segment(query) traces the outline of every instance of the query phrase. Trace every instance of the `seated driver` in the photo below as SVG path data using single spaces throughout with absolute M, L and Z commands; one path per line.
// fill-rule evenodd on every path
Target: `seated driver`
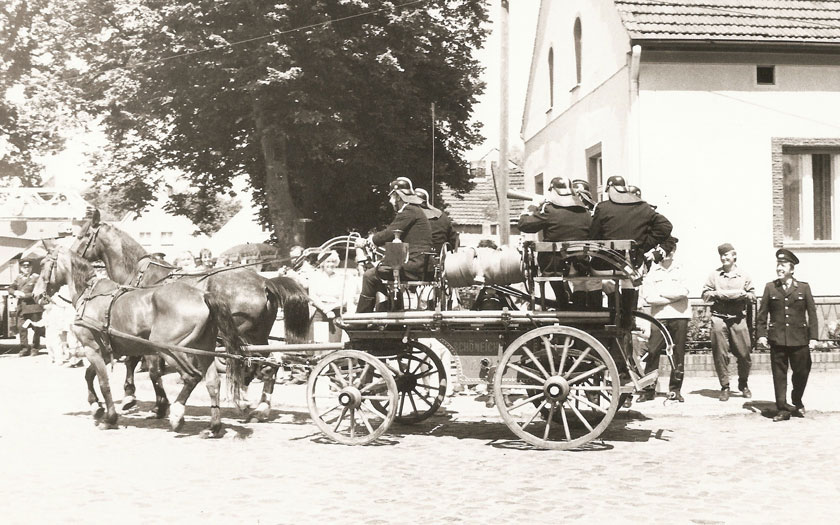
M 408 280 L 418 280 L 424 272 L 425 252 L 430 252 L 432 248 L 431 226 L 421 206 L 423 201 L 415 194 L 412 182 L 408 178 L 400 177 L 390 183 L 389 200 L 397 214 L 387 228 L 374 234 L 367 239 L 358 239 L 357 245 L 363 246 L 366 242 L 381 246 L 396 239 L 398 231 L 400 241 L 408 244 L 409 250 L 408 261 L 402 266 L 402 273 Z M 364 272 L 361 291 L 356 313 L 371 312 L 375 309 L 377 292 L 388 293 L 381 278 L 388 278 L 392 272 L 373 267 Z

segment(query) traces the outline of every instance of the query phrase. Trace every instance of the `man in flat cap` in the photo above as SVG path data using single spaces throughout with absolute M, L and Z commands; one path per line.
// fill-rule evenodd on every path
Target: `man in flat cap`
M 818 337 L 818 325 L 815 302 L 808 283 L 796 280 L 793 276 L 794 266 L 800 262 L 790 250 L 780 248 L 776 253 L 776 269 L 777 279 L 766 284 L 759 309 L 757 323 L 758 344 L 766 348 L 769 342 L 771 353 L 771 366 L 778 412 L 773 421 L 782 421 L 789 420 L 792 412 L 800 417 L 804 416 L 805 410 L 802 398 L 809 376 L 811 365 L 810 349 L 815 348 Z M 788 363 L 792 371 L 792 406 L 786 402 Z
M 751 347 L 749 330 L 746 319 L 747 308 L 755 299 L 754 287 L 749 276 L 736 265 L 737 252 L 731 243 L 723 243 L 718 248 L 721 265 L 709 275 L 703 287 L 702 294 L 703 300 L 711 303 L 711 342 L 715 367 L 721 387 L 719 401 L 726 401 L 730 398 L 729 357 L 730 352 L 736 356 L 738 367 L 738 387 L 744 398 L 752 398 L 748 384 L 748 379 L 751 366 L 750 351 Z

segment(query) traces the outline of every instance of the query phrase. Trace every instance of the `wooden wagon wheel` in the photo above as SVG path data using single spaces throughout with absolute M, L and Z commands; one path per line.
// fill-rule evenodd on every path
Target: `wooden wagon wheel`
M 398 353 L 385 355 L 377 354 L 377 356 L 393 374 L 398 392 L 398 406 L 395 420 L 401 423 L 412 424 L 425 420 L 436 412 L 443 402 L 447 388 L 447 374 L 443 363 L 437 354 L 430 348 L 415 340 L 410 340 Z M 386 402 L 372 401 L 372 405 L 383 414 L 387 413 L 389 406 Z
M 503 420 L 516 435 L 536 447 L 563 450 L 578 447 L 598 437 L 611 422 L 619 406 L 620 382 L 616 364 L 605 347 L 594 337 L 578 329 L 564 326 L 548 326 L 529 331 L 511 343 L 505 351 L 499 364 L 494 382 L 495 401 Z
M 311 372 L 307 385 L 307 399 L 311 417 L 320 430 L 335 441 L 350 445 L 364 445 L 376 440 L 389 428 L 396 415 L 397 387 L 389 369 L 376 357 L 360 351 L 346 350 L 330 354 L 319 361 Z M 388 408 L 383 415 L 371 407 L 372 402 L 385 403 Z

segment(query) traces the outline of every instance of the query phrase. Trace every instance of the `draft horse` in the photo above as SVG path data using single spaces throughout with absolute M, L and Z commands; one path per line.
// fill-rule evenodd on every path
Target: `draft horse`
M 222 433 L 220 402 L 220 376 L 214 364 L 217 337 L 221 339 L 227 354 L 244 356 L 241 342 L 229 309 L 211 293 L 204 292 L 184 283 L 176 282 L 149 288 L 135 289 L 121 286 L 109 279 L 97 278 L 91 264 L 68 249 L 56 246 L 45 259 L 33 293 L 37 298 L 52 293 L 66 283 L 72 294 L 72 302 L 77 311 L 76 322 L 71 328 L 91 364 L 86 375 L 88 386 L 88 399 L 102 428 L 115 428 L 118 416 L 114 406 L 106 365 L 117 356 L 131 356 L 156 353 L 181 374 L 183 387 L 169 410 L 169 422 L 173 431 L 179 431 L 183 424 L 186 401 L 203 376 L 211 401 L 211 424 L 202 434 L 207 437 L 219 437 Z M 227 377 L 232 389 L 237 392 L 243 381 L 243 365 L 240 359 L 227 359 Z M 160 369 L 150 370 L 157 397 L 156 416 L 164 417 L 168 402 L 160 380 Z M 105 402 L 104 414 L 93 386 L 93 376 L 98 378 L 101 392 Z M 186 353 L 171 347 L 182 347 L 204 350 L 203 354 Z M 116 332 L 134 337 L 126 338 Z
M 300 342 L 306 339 L 310 323 L 308 295 L 298 283 L 291 279 L 268 280 L 249 267 L 225 267 L 202 273 L 190 274 L 180 273 L 177 267 L 154 258 L 135 240 L 125 232 L 101 220 L 97 209 L 90 220 L 83 224 L 71 249 L 89 261 L 103 260 L 110 278 L 120 284 L 141 287 L 176 280 L 213 293 L 229 307 L 241 337 L 247 344 L 266 345 L 279 308 L 283 308 L 285 337 L 288 342 Z M 264 421 L 268 418 L 275 380 L 276 368 L 256 363 L 246 367 L 243 391 L 257 375 L 263 382 L 263 391 L 256 408 L 246 416 L 252 421 Z M 134 386 L 134 372 L 138 359 L 126 360 L 126 392 L 130 397 L 128 402 L 133 402 Z M 235 396 L 238 406 L 245 412 L 250 411 L 246 393 L 237 392 Z

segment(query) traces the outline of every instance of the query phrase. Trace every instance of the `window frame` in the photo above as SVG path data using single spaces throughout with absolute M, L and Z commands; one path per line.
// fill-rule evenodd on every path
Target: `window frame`
M 823 154 L 840 155 L 840 138 L 813 138 L 773 137 L 771 141 L 772 173 L 773 237 L 773 247 L 806 248 L 840 248 L 840 231 L 833 229 L 834 240 L 785 240 L 784 235 L 785 228 L 784 215 L 784 155 L 801 154 Z M 833 213 L 840 214 L 840 203 L 836 203 L 833 209 Z M 832 218 L 834 224 L 840 223 L 840 217 L 836 216 Z M 836 188 L 835 202 L 840 196 L 840 188 Z M 836 180 L 840 174 L 834 174 Z

